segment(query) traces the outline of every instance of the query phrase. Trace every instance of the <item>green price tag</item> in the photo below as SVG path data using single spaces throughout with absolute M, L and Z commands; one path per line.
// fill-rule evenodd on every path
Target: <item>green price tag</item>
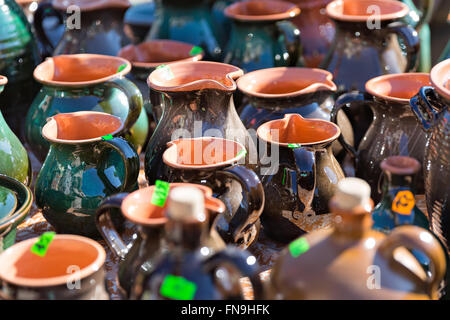
M 297 148 L 300 148 L 301 146 L 302 145 L 297 143 L 295 144 L 288 144 L 289 149 L 290 148 L 295 148 L 293 149 Z
M 109 140 L 113 139 L 113 135 L 111 134 L 107 134 L 109 135 L 102 136 L 102 140 Z
M 310 247 L 306 239 L 306 238 L 303 238 L 303 237 L 296 240 L 295 240 L 289 244 L 289 250 L 292 256 L 295 258 L 299 257 L 301 255 L 306 252 L 310 249 Z
M 155 185 L 155 190 L 152 195 L 151 204 L 161 207 L 163 207 L 165 204 L 169 191 L 170 188 L 169 183 L 160 180 L 156 180 Z
M 240 157 L 241 155 L 245 156 L 247 153 L 248 152 L 244 149 L 240 151 L 239 151 L 237 155 L 237 157 Z
M 123 64 L 119 66 L 117 72 L 115 73 L 118 73 L 124 70 L 127 66 L 127 64 Z
M 191 55 L 189 56 L 193 56 L 199 54 L 203 52 L 203 49 L 202 48 L 198 46 L 194 46 L 191 50 L 189 54 Z
M 162 70 L 163 74 L 167 80 L 170 80 L 174 78 L 174 75 L 169 66 L 162 64 L 163 65 L 159 65 L 156 69 L 158 69 Z
M 54 232 L 47 232 L 43 234 L 42 234 L 38 241 L 31 247 L 31 252 L 41 257 L 45 256 L 49 246 L 53 239 L 56 233 Z
M 182 277 L 171 275 L 167 275 L 164 280 L 160 289 L 160 294 L 167 298 L 178 300 L 192 300 L 194 297 L 197 290 L 197 285 L 194 283 Z

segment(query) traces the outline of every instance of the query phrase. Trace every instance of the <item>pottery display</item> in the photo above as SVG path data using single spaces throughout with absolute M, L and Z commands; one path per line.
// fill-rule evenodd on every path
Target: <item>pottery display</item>
M 259 232 L 259 218 L 262 212 L 265 201 L 263 187 L 256 173 L 242 165 L 245 160 L 246 150 L 243 145 L 235 141 L 211 137 L 189 139 L 182 139 L 171 141 L 163 154 L 162 159 L 165 165 L 158 174 L 158 179 L 173 182 L 184 182 L 200 184 L 210 187 L 213 191 L 214 195 L 224 203 L 226 207 L 224 214 L 218 216 L 215 228 L 226 243 L 231 243 L 245 249 L 257 239 Z
M 300 114 L 286 114 L 283 119 L 270 121 L 259 127 L 257 131 L 258 138 L 267 144 L 266 152 L 278 152 L 279 162 L 276 167 L 271 167 L 261 178 L 265 193 L 266 200 L 261 220 L 265 233 L 275 240 L 285 243 L 290 241 L 310 230 L 329 227 L 330 223 L 325 216 L 329 213 L 328 202 L 334 194 L 339 181 L 344 178 L 344 174 L 331 149 L 331 144 L 342 134 L 338 126 L 328 121 L 316 119 L 304 119 Z
M 149 31 L 155 19 L 155 13 L 156 9 L 155 2 L 152 0 L 134 5 L 127 10 L 124 17 L 124 21 L 125 27 L 130 34 L 133 42 L 137 44 L 145 41 L 145 38 Z
M 0 109 L 0 173 L 14 178 L 27 185 L 31 184 L 32 176 L 32 171 L 27 152 L 15 134 L 11 130 L 6 122 Z M 0 74 L 0 96 L 4 88 L 7 85 L 8 79 Z M 1 104 L 0 108 L 4 108 Z
M 164 230 L 167 220 L 165 213 L 167 206 L 167 200 L 163 207 L 155 205 L 150 202 L 155 191 L 155 186 L 151 186 L 129 194 L 121 193 L 109 197 L 102 202 L 97 210 L 96 219 L 97 228 L 114 254 L 120 259 L 120 263 L 118 275 L 119 279 L 119 284 L 123 297 L 128 298 L 133 289 L 135 280 L 139 273 L 144 273 L 149 270 L 156 259 L 167 250 Z M 205 208 L 211 232 L 204 243 L 209 243 L 211 247 L 217 250 L 225 248 L 225 244 L 214 229 L 211 229 L 218 214 L 223 214 L 225 210 L 224 204 L 219 200 L 212 197 L 212 189 L 199 185 L 180 183 L 173 183 L 169 187 L 171 191 L 177 187 L 188 186 L 197 188 L 204 193 Z M 110 212 L 112 208 L 121 209 L 124 217 L 138 226 L 138 231 L 131 247 L 126 245 L 112 223 Z
M 394 155 L 410 156 L 422 162 L 424 157 L 427 135 L 421 130 L 409 105 L 409 99 L 414 96 L 421 87 L 429 84 L 429 75 L 425 73 L 407 73 L 379 76 L 368 81 L 365 86 L 366 92 L 353 92 L 342 95 L 337 100 L 332 113 L 332 121 L 335 122 L 335 113 L 341 109 L 364 108 L 370 108 L 374 116 L 369 128 L 365 133 L 357 149 L 347 144 L 342 136 L 338 139 L 355 161 L 356 176 L 366 180 L 371 187 L 373 199 L 377 204 L 381 197 L 379 182 L 381 175 L 380 162 L 389 156 Z M 419 194 L 424 192 L 423 174 L 422 167 L 418 174 L 416 190 Z
M 430 74 L 431 83 L 433 87 L 427 86 L 422 87 L 417 95 L 410 100 L 411 107 L 418 120 L 418 124 L 426 132 L 429 138 L 426 145 L 425 155 L 423 164 L 424 170 L 425 189 L 428 213 L 431 219 L 431 226 L 433 231 L 446 245 L 449 252 L 450 244 L 450 189 L 449 185 L 450 149 L 450 113 L 449 109 L 450 103 L 450 58 L 434 66 Z
M 260 300 L 263 296 L 262 284 L 258 274 L 259 270 L 258 264 L 252 260 L 247 252 L 231 247 L 215 252 L 203 245 L 201 240 L 207 235 L 208 226 L 205 211 L 203 194 L 199 189 L 190 187 L 177 187 L 170 192 L 168 201 L 166 230 L 168 249 L 145 275 L 139 279 L 139 284 L 132 297 L 142 300 L 165 300 L 170 299 L 177 300 L 181 299 L 193 300 L 244 299 L 239 289 L 238 282 L 239 276 L 249 277 L 253 287 L 255 298 Z M 229 277 L 228 284 L 224 286 L 217 282 L 219 273 L 215 272 L 221 267 L 229 264 L 235 268 L 221 271 Z M 184 284 L 184 290 L 176 289 L 177 284 L 180 285 Z
M 34 26 L 38 37 L 44 49 L 44 56 L 54 56 L 66 54 L 89 53 L 115 56 L 122 47 L 130 43 L 129 37 L 125 34 L 123 20 L 126 11 L 130 6 L 129 0 L 52 0 L 51 3 L 44 3 L 39 6 L 34 16 Z M 63 17 L 65 24 L 65 32 L 55 48 L 52 42 L 48 37 L 44 28 L 43 22 L 48 15 L 51 15 Z
M 16 239 L 16 227 L 25 219 L 31 208 L 33 200 L 33 195 L 31 190 L 24 184 L 10 177 L 0 174 L 0 187 L 3 191 L 0 191 L 0 206 L 3 206 L 6 199 L 2 197 L 6 195 L 6 192 L 10 195 L 12 191 L 16 201 L 14 210 L 7 215 L 0 218 L 0 252 L 14 244 Z
M 2 113 L 8 125 L 12 130 L 16 136 L 22 137 L 23 124 L 23 116 L 27 111 L 35 94 L 37 93 L 38 87 L 33 78 L 33 71 L 40 60 L 37 45 L 32 32 L 31 27 L 19 5 L 13 0 L 5 0 L 0 3 L 0 75 L 7 77 L 9 82 L 5 90 L 0 96 L 0 105 L 2 109 Z
M 51 143 L 49 152 L 38 176 L 35 187 L 36 204 L 40 208 L 45 219 L 55 228 L 57 232 L 78 234 L 90 237 L 98 237 L 98 233 L 95 223 L 95 213 L 102 200 L 106 197 L 119 192 L 130 192 L 136 189 L 139 170 L 139 159 L 133 147 L 125 140 L 117 136 L 123 129 L 124 125 L 120 118 L 105 113 L 89 111 L 58 114 L 50 118 L 42 130 L 42 136 Z
M 335 225 L 334 229 L 314 231 L 292 242 L 282 252 L 271 273 L 271 297 L 275 299 L 287 300 L 291 299 L 366 300 L 380 299 L 385 300 L 397 300 L 438 299 L 438 287 L 446 271 L 445 255 L 438 241 L 428 232 L 422 228 L 414 226 L 400 226 L 387 235 L 371 229 L 372 222 L 370 213 L 373 207 L 373 203 L 370 198 L 370 186 L 359 178 L 347 178 L 339 183 L 335 195 L 330 202 L 330 207 L 334 217 Z M 422 251 L 431 261 L 433 273 L 426 275 L 418 262 L 406 249 Z
M 212 21 L 214 22 L 212 26 L 218 36 L 217 37 L 219 42 L 224 46 L 228 43 L 230 36 L 232 25 L 231 20 L 226 16 L 224 12 L 227 7 L 232 4 L 242 0 L 214 0 L 211 8 Z
M 300 35 L 299 31 L 289 20 L 300 14 L 300 9 L 291 3 L 282 1 L 256 1 L 243 1 L 237 2 L 227 7 L 224 12 L 227 17 L 232 20 L 232 27 L 230 37 L 224 55 L 224 62 L 237 66 L 247 72 L 265 68 L 295 66 L 298 64 L 301 56 Z
M 108 296 L 104 286 L 105 276 L 104 266 L 106 257 L 106 253 L 101 245 L 95 241 L 84 237 L 72 235 L 54 235 L 52 242 L 48 246 L 46 254 L 42 257 L 34 253 L 30 249 L 40 238 L 32 238 L 16 244 L 5 251 L 0 256 L 0 278 L 4 284 L 1 290 L 1 298 L 15 300 L 107 300 Z
M 38 66 L 34 72 L 35 79 L 43 86 L 35 98 L 26 117 L 26 137 L 31 149 L 38 159 L 43 161 L 47 155 L 49 144 L 41 135 L 41 131 L 48 118 L 56 114 L 83 111 L 101 111 L 120 117 L 124 124 L 123 134 L 134 146 L 139 154 L 146 140 L 148 129 L 148 119 L 145 111 L 142 107 L 143 101 L 138 88 L 130 81 L 123 77 L 131 71 L 131 64 L 126 59 L 101 55 L 83 54 L 76 55 L 63 55 L 50 58 Z

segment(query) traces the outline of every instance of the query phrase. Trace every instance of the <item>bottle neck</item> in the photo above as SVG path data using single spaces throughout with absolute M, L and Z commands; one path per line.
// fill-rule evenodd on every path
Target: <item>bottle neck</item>
M 384 172 L 384 177 L 385 181 L 384 181 L 382 201 L 380 202 L 392 203 L 394 196 L 400 191 L 408 191 L 415 195 L 414 184 L 414 175 L 403 175 L 393 174 L 390 172 Z
M 208 222 L 207 220 L 203 222 L 195 221 L 190 222 L 188 221 L 170 220 L 167 224 L 167 228 L 166 232 L 169 244 L 172 247 L 190 251 L 193 251 L 200 248 L 202 243 L 205 238 L 207 229 Z
M 332 199 L 330 203 L 330 208 L 332 213 L 333 213 L 335 225 L 333 233 L 334 237 L 345 240 L 346 239 L 359 239 L 363 238 L 371 232 L 373 221 L 370 214 L 372 210 L 374 201 L 370 200 L 370 204 L 366 207 L 357 207 L 350 210 L 344 210 L 339 208 L 337 204 L 335 199 Z

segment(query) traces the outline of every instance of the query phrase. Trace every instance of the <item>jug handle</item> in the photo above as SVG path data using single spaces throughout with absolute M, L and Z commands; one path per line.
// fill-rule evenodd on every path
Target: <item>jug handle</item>
M 239 209 L 229 222 L 231 233 L 233 241 L 237 241 L 242 230 L 243 230 L 250 225 L 257 222 L 264 208 L 265 198 L 264 190 L 261 182 L 255 172 L 241 165 L 235 165 L 220 171 L 216 173 L 225 175 L 238 182 L 242 186 L 244 199 L 242 201 Z M 246 203 L 248 205 L 242 205 L 242 203 Z
M 420 227 L 410 225 L 408 226 L 401 226 L 394 229 L 380 244 L 378 251 L 387 259 L 396 264 L 403 265 L 394 259 L 394 250 L 400 247 L 404 247 L 410 250 L 416 250 L 421 251 L 431 260 L 432 276 L 427 279 L 425 283 L 429 295 L 432 299 L 436 298 L 433 292 L 437 292 L 439 286 L 445 275 L 446 269 L 446 260 L 444 252 L 441 245 L 429 231 Z
M 292 22 L 288 21 L 282 21 L 277 23 L 278 30 L 283 34 L 284 38 L 283 42 L 287 49 L 290 56 L 289 61 L 289 66 L 294 66 L 301 65 L 303 64 L 298 64 L 301 57 L 302 50 L 301 48 L 301 44 L 300 31 Z
M 35 31 L 37 36 L 42 43 L 43 47 L 42 58 L 51 57 L 55 48 L 49 39 L 45 32 L 43 25 L 44 20 L 48 17 L 57 17 L 59 21 L 59 24 L 64 24 L 64 19 L 63 15 L 52 6 L 51 2 L 41 2 L 36 10 L 34 14 L 34 20 L 33 22 Z
M 421 123 L 426 132 L 436 123 L 436 121 L 438 114 L 429 100 L 432 99 L 434 104 L 440 106 L 433 87 L 427 86 L 423 86 L 419 91 L 417 95 L 410 99 L 410 105 L 413 111 L 417 118 Z
M 310 203 L 304 203 L 302 204 L 305 208 L 310 205 L 314 197 L 314 191 L 316 187 L 316 180 L 315 157 L 315 151 L 302 147 L 292 149 L 296 163 L 297 181 L 298 186 L 310 193 L 310 198 L 309 196 Z M 296 201 L 300 201 L 298 196 Z
M 128 249 L 126 245 L 120 235 L 115 228 L 112 220 L 110 216 L 110 209 L 120 209 L 123 201 L 128 194 L 129 193 L 119 193 L 106 198 L 103 200 L 96 212 L 95 221 L 98 230 L 104 240 L 113 253 L 120 259 L 124 259 L 128 252 Z
M 243 277 L 248 277 L 252 285 L 254 293 L 254 299 L 259 300 L 264 299 L 264 290 L 262 282 L 259 275 L 259 267 L 255 258 L 246 251 L 244 251 L 232 246 L 228 246 L 224 249 L 217 252 L 205 260 L 204 265 L 205 270 L 215 278 L 215 270 L 221 265 L 225 263 L 229 263 L 237 268 Z
M 420 40 L 419 35 L 413 27 L 404 24 L 400 22 L 395 22 L 388 25 L 386 29 L 388 33 L 394 33 L 403 40 L 406 46 L 407 64 L 406 68 L 404 72 L 410 72 L 415 70 L 417 66 L 419 59 Z
M 421 4 L 419 9 L 421 9 L 422 13 L 421 17 L 417 23 L 414 27 L 418 31 L 422 25 L 429 22 L 433 13 L 434 4 L 435 0 L 420 0 L 419 3 Z M 410 7 L 410 11 L 416 9 L 417 11 L 417 8 L 412 0 L 404 0 L 403 2 Z

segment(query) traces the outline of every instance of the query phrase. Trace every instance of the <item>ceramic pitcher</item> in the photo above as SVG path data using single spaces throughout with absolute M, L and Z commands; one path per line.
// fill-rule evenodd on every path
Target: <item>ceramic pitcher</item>
M 446 245 L 449 252 L 450 244 L 450 187 L 449 183 L 450 151 L 450 113 L 449 109 L 450 103 L 450 58 L 434 66 L 429 76 L 433 87 L 425 86 L 420 89 L 419 93 L 410 100 L 411 107 L 417 118 L 419 124 L 428 135 L 423 165 L 424 169 L 424 173 L 427 207 L 431 220 L 432 229 Z
M 34 26 L 39 39 L 44 49 L 43 56 L 53 56 L 65 54 L 87 53 L 102 54 L 115 56 L 122 47 L 130 43 L 129 37 L 125 34 L 123 21 L 126 10 L 131 6 L 129 0 L 52 0 L 51 2 L 41 3 L 35 13 L 34 20 Z M 44 27 L 44 20 L 48 15 L 55 16 L 59 16 L 61 20 L 64 20 L 65 30 L 63 35 L 58 44 L 54 47 L 52 41 L 49 40 Z
M 51 143 L 49 152 L 38 176 L 35 187 L 36 204 L 42 211 L 44 217 L 58 232 L 79 234 L 91 237 L 99 237 L 95 224 L 95 212 L 102 200 L 106 197 L 119 192 L 129 192 L 135 189 L 139 172 L 139 159 L 133 147 L 125 140 L 116 136 L 123 130 L 123 124 L 120 118 L 104 113 L 87 111 L 73 113 L 59 114 L 51 117 L 42 130 L 43 137 Z
M 301 51 L 299 31 L 289 20 L 298 15 L 300 11 L 294 4 L 282 1 L 242 1 L 231 5 L 224 10 L 225 15 L 232 20 L 232 26 L 230 39 L 226 48 L 224 58 L 224 62 L 240 67 L 246 72 L 252 71 L 265 68 L 289 66 L 296 66 L 299 61 Z
M 130 193 L 121 193 L 109 197 L 102 202 L 97 210 L 96 219 L 97 228 L 111 250 L 120 260 L 118 276 L 118 282 L 121 293 L 124 298 L 129 298 L 135 284 L 135 280 L 139 274 L 149 271 L 161 254 L 167 250 L 164 228 L 167 222 L 165 214 L 167 207 L 167 200 L 162 208 L 150 202 L 155 191 L 155 185 Z M 225 212 L 225 205 L 219 200 L 212 197 L 212 190 L 205 186 L 182 183 L 171 183 L 169 191 L 182 186 L 190 186 L 200 189 L 204 194 L 206 211 L 211 232 L 204 243 L 217 250 L 223 249 L 225 244 L 212 226 L 217 215 Z M 110 212 L 112 208 L 120 208 L 125 218 L 138 226 L 138 232 L 133 235 L 134 240 L 131 246 L 126 245 L 113 224 Z
M 47 118 L 56 114 L 81 111 L 99 111 L 109 113 L 119 117 L 124 121 L 125 129 L 123 133 L 139 153 L 146 139 L 148 128 L 148 119 L 145 111 L 142 107 L 143 103 L 142 96 L 135 85 L 124 77 L 131 69 L 131 64 L 126 59 L 101 55 L 83 54 L 63 55 L 47 59 L 36 68 L 34 74 L 35 79 L 43 85 L 40 91 L 34 100 L 26 117 L 26 137 L 31 149 L 39 160 L 43 161 L 47 155 L 49 144 L 41 135 L 41 131 L 46 122 Z
M 331 144 L 342 134 L 338 126 L 328 121 L 316 119 L 304 119 L 300 114 L 286 114 L 283 119 L 270 121 L 259 127 L 257 131 L 258 138 L 266 143 L 265 152 L 269 153 L 278 152 L 278 164 L 269 169 L 261 178 L 265 193 L 266 199 L 265 205 L 261 220 L 265 233 L 275 240 L 285 243 L 290 241 L 308 231 L 330 226 L 328 203 L 334 193 L 339 180 L 344 179 L 344 174 L 331 149 Z
M 335 121 L 334 113 L 345 107 L 349 109 L 356 108 L 370 108 L 374 115 L 372 123 L 362 139 L 357 150 L 345 142 L 342 136 L 338 139 L 355 161 L 356 176 L 366 180 L 371 187 L 373 200 L 377 203 L 381 197 L 380 179 L 382 172 L 380 166 L 381 161 L 387 157 L 393 155 L 411 156 L 421 162 L 423 161 L 426 142 L 426 134 L 420 128 L 409 106 L 409 99 L 423 86 L 429 84 L 429 75 L 425 73 L 407 73 L 403 74 L 387 75 L 374 78 L 366 82 L 366 93 L 353 92 L 342 95 L 337 100 L 332 113 L 332 121 Z M 419 194 L 424 192 L 423 172 L 420 168 L 418 175 L 417 190 Z
M 104 267 L 106 256 L 105 251 L 101 245 L 95 241 L 84 237 L 72 235 L 59 235 L 54 236 L 48 247 L 46 254 L 42 257 L 32 252 L 31 247 L 37 242 L 39 238 L 28 239 L 14 245 L 0 255 L 0 278 L 4 284 L 1 290 L 1 298 L 17 300 L 108 300 L 108 294 L 105 289 L 105 272 Z

